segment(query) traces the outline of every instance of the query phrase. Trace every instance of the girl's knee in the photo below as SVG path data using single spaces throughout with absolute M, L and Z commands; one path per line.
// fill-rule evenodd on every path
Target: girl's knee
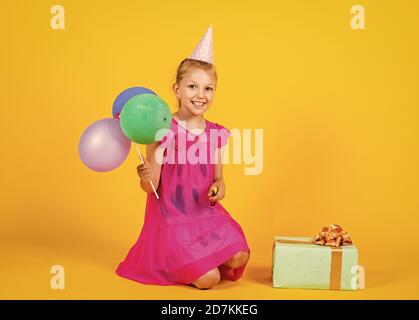
M 246 264 L 250 257 L 248 252 L 246 251 L 238 251 L 227 263 L 227 265 L 231 268 L 237 268 Z
M 200 277 L 191 284 L 195 285 L 197 288 L 202 289 L 208 289 L 212 287 L 220 281 L 220 274 L 218 268 L 215 268 Z

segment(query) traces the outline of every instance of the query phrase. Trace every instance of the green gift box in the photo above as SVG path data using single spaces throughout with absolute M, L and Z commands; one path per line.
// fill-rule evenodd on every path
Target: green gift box
M 274 241 L 272 263 L 272 279 L 274 288 L 292 288 L 315 289 L 350 290 L 357 290 L 358 252 L 356 246 L 352 244 L 336 247 L 325 245 L 320 245 L 316 243 L 317 238 L 303 237 L 289 237 L 275 236 Z

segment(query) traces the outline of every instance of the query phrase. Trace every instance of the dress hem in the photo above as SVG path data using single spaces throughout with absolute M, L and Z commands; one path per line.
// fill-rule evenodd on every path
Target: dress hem
M 240 251 L 246 251 L 250 254 L 250 250 L 248 246 L 243 244 L 243 242 L 238 242 L 199 260 L 193 262 L 186 266 L 181 267 L 171 271 L 174 281 L 156 280 L 145 279 L 139 275 L 134 275 L 124 271 L 123 263 L 121 263 L 115 272 L 120 276 L 146 285 L 161 285 L 165 286 L 172 285 L 188 285 L 204 274 L 228 261 L 233 255 Z M 221 279 L 235 281 L 241 278 L 247 263 L 246 264 L 238 268 L 233 269 L 225 267 L 220 268 Z

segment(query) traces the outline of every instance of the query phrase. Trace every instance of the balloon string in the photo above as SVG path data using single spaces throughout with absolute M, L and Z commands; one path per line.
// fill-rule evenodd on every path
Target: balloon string
M 155 195 L 158 200 L 159 198 L 159 197 L 157 193 L 153 183 L 151 179 L 149 180 Z M 143 164 L 145 164 L 139 149 L 137 144 L 135 144 L 136 146 L 137 151 L 141 161 L 142 161 Z

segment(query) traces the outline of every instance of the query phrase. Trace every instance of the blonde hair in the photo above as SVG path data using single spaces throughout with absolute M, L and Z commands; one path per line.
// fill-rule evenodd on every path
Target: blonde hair
M 208 72 L 214 77 L 215 81 L 215 86 L 217 82 L 217 75 L 216 70 L 214 65 L 206 62 L 204 61 L 186 58 L 179 65 L 177 69 L 176 76 L 176 82 L 178 85 L 183 78 L 186 73 L 195 68 L 203 69 L 204 71 Z M 178 98 L 178 106 L 180 109 L 180 101 Z
M 217 80 L 217 76 L 215 68 L 216 67 L 212 64 L 208 63 L 204 61 L 186 58 L 180 64 L 177 69 L 176 78 L 176 83 L 178 83 L 179 84 L 182 79 L 187 72 L 194 68 L 199 68 L 204 70 L 210 73 L 214 78 L 216 82 Z

